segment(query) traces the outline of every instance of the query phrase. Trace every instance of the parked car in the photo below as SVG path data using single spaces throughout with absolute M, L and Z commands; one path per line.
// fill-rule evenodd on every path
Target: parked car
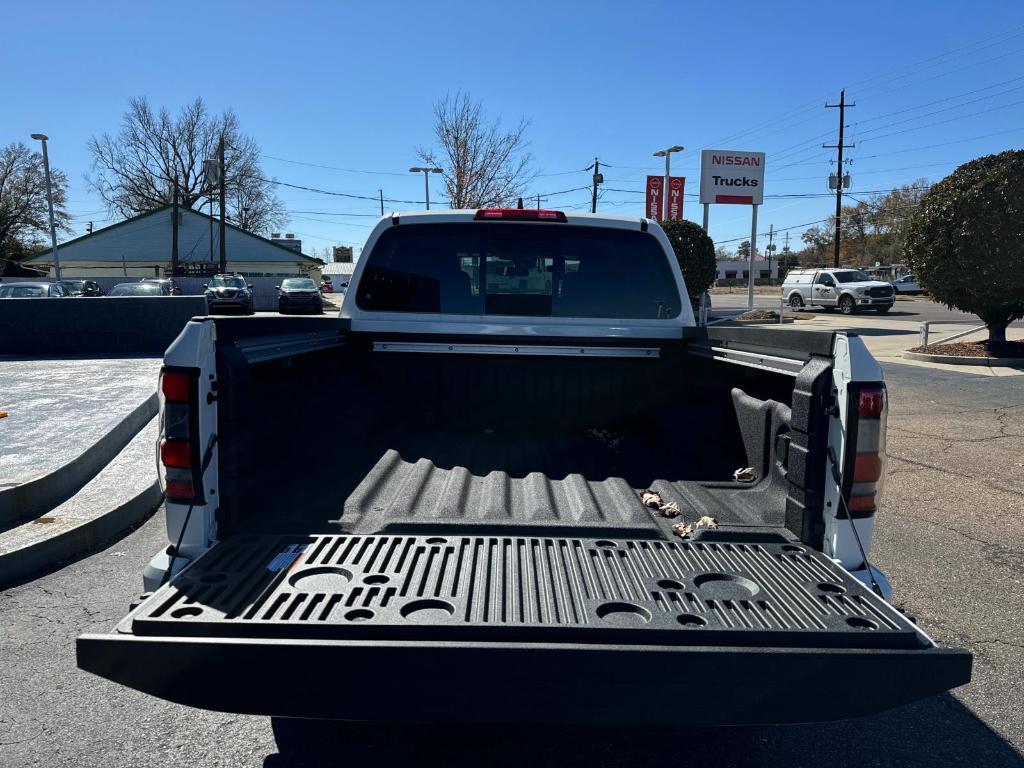
M 69 296 L 93 297 L 105 295 L 97 282 L 91 280 L 75 279 L 69 280 L 62 280 L 61 283 L 67 291 Z
M 890 282 L 896 294 L 908 294 L 913 295 L 926 293 L 923 287 L 918 283 L 913 275 L 906 275 Z
M 790 269 L 782 286 L 782 295 L 791 307 L 796 308 L 811 305 L 821 306 L 827 309 L 836 308 L 844 314 L 851 314 L 863 309 L 870 309 L 883 313 L 890 310 L 896 297 L 893 286 L 886 282 L 873 280 L 861 270 L 852 268 L 818 269 Z
M 339 317 L 304 323 L 290 318 L 195 318 L 166 351 L 161 380 L 166 537 L 141 575 L 145 593 L 116 627 L 77 638 L 77 663 L 83 670 L 180 704 L 270 717 L 282 753 L 320 742 L 324 719 L 456 723 L 467 721 L 734 724 L 830 721 L 882 712 L 969 682 L 971 653 L 942 647 L 890 602 L 891 588 L 871 558 L 873 532 L 892 516 L 876 516 L 885 470 L 886 391 L 881 369 L 859 336 L 846 330 L 697 326 L 670 241 L 657 222 L 547 210 L 404 212 L 381 220 L 371 232 Z M 491 266 L 532 253 L 545 255 L 528 268 L 551 278 L 551 289 L 491 279 Z M 318 431 L 328 388 L 340 429 Z M 312 464 L 330 468 L 331 482 L 311 481 Z
M 0 284 L 0 298 L 34 298 L 65 297 L 69 295 L 66 288 L 58 282 L 19 282 L 15 283 Z
M 276 287 L 278 291 L 278 311 L 282 314 L 297 312 L 323 313 L 323 300 L 313 280 L 309 278 L 288 278 Z
M 156 283 L 121 283 L 114 286 L 107 295 L 113 297 L 138 296 L 161 296 L 168 295 L 165 288 L 157 284 Z
M 320 288 L 321 292 L 326 293 L 333 293 L 334 289 L 332 280 L 330 276 L 323 276 L 321 279 Z
M 204 285 L 208 310 L 210 314 L 234 311 L 250 315 L 254 313 L 253 293 L 250 287 L 242 276 L 235 274 L 219 274 L 214 276 L 208 284 Z
M 164 291 L 164 295 L 181 295 L 181 290 L 176 281 L 170 278 L 142 278 L 140 282 L 160 285 Z

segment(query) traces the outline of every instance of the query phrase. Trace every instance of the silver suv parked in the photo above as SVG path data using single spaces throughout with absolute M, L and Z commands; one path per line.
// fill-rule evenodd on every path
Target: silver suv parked
M 874 280 L 861 270 L 850 268 L 832 269 L 803 269 L 791 270 L 787 275 L 782 287 L 782 295 L 790 306 L 796 308 L 812 305 L 828 308 L 837 307 L 843 314 L 851 314 L 863 309 L 875 310 L 881 313 L 887 312 L 894 304 L 894 290 L 892 285 L 886 282 Z

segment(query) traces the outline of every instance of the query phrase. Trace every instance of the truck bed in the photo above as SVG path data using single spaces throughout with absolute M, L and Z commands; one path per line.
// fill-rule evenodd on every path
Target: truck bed
M 954 687 L 969 679 L 970 657 L 964 652 L 939 650 L 911 622 L 822 555 L 776 534 L 706 531 L 698 541 L 551 537 L 536 529 L 518 536 L 462 535 L 239 535 L 220 544 L 142 603 L 108 635 L 84 635 L 78 642 L 79 666 L 142 691 L 193 706 L 263 715 L 349 719 L 635 721 L 707 723 L 780 722 L 829 720 L 871 713 Z M 481 685 L 502 695 L 486 694 L 487 709 L 477 707 Z M 823 679 L 831 681 L 826 697 L 813 692 Z M 296 651 L 304 658 L 301 670 L 293 667 Z

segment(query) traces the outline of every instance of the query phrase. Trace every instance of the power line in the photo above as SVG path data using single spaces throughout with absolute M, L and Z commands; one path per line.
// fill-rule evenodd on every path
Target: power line
M 1011 103 L 976 112 L 926 124 L 922 126 L 912 127 L 889 133 L 870 137 L 861 141 L 872 141 L 909 132 L 923 129 L 945 124 L 959 120 L 974 117 L 1018 105 L 1024 104 L 1024 99 Z
M 971 95 L 1022 80 L 1024 75 L 1022 75 L 1005 81 L 951 96 L 884 114 L 857 121 L 859 123 L 869 123 L 883 118 L 897 115 L 956 99 Z M 1002 94 L 992 94 L 985 98 L 989 98 L 1001 95 Z
M 371 175 L 387 175 L 407 177 L 408 173 L 381 171 L 374 171 L 341 167 L 295 160 L 265 154 L 261 154 L 264 158 L 296 165 L 326 169 L 344 172 Z
M 1020 131 L 1024 131 L 1024 126 L 1019 126 L 1014 128 L 981 135 L 928 145 L 917 146 L 900 150 L 864 156 L 857 158 L 862 160 L 883 157 L 952 145 L 955 144 L 978 140 Z

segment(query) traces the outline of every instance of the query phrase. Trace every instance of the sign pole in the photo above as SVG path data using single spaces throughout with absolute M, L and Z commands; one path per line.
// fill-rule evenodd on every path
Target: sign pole
M 662 220 L 666 221 L 670 219 L 669 210 L 670 178 L 670 152 L 666 152 L 665 157 L 665 171 L 664 184 L 662 192 Z
M 754 263 L 756 251 L 757 225 L 757 221 L 758 205 L 754 204 L 752 206 L 752 227 L 749 252 L 748 285 L 747 298 L 747 309 L 753 309 L 754 305 Z
M 703 207 L 703 229 L 707 234 L 709 222 L 709 204 L 704 202 Z

